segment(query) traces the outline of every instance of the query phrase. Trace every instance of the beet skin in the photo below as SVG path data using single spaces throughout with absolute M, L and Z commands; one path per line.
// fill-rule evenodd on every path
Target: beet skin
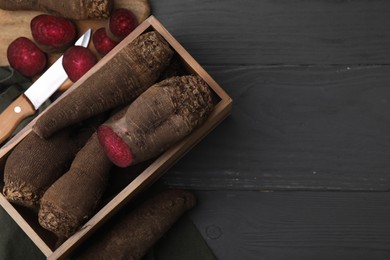
M 104 56 L 105 55 L 115 47 L 118 43 L 107 36 L 106 30 L 104 27 L 95 31 L 94 35 L 93 35 L 92 39 L 94 46 L 98 53 L 99 53 Z
M 64 69 L 68 75 L 69 79 L 73 82 L 75 82 L 80 78 L 90 69 L 97 63 L 97 60 L 93 53 L 89 49 L 82 46 L 72 46 L 64 53 L 63 58 L 63 65 Z
M 110 17 L 108 27 L 109 27 L 107 31 L 108 35 L 114 40 L 119 41 L 123 39 L 128 35 L 137 27 L 138 23 L 138 22 L 135 16 L 130 10 L 123 8 L 118 8 L 113 11 Z
M 7 56 L 10 66 L 12 67 L 24 76 L 31 77 L 35 76 L 42 72 L 46 65 L 47 59 L 45 53 L 40 50 L 31 40 L 25 37 L 19 37 L 12 42 L 8 47 L 7 52 Z

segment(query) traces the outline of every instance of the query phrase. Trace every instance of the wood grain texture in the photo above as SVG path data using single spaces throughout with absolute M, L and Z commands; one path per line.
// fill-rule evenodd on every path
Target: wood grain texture
M 187 155 L 164 176 L 164 181 L 173 186 L 210 191 L 198 191 L 199 204 L 191 216 L 218 259 L 230 260 L 237 259 L 304 260 L 308 259 L 359 260 L 384 260 L 390 258 L 389 243 L 389 192 L 367 192 L 369 191 L 387 191 L 390 185 L 389 176 L 389 98 L 390 25 L 388 21 L 389 1 L 305 0 L 252 0 L 234 1 L 187 0 L 183 1 L 151 1 L 154 14 L 227 92 L 233 99 L 233 114 Z M 269 193 L 248 190 L 289 190 Z M 311 192 L 294 190 L 328 190 L 328 192 Z M 366 192 L 342 192 L 358 190 Z
M 351 259 L 358 260 L 381 260 L 390 259 L 390 207 L 386 206 L 390 204 L 390 193 L 386 192 L 373 193 L 325 192 L 274 192 L 206 191 L 196 193 L 198 200 L 198 206 L 191 216 L 208 244 L 219 259 L 228 260 L 242 259 L 249 260 L 269 259 L 276 260 L 290 260 L 294 259 L 305 260 Z
M 390 24 L 388 20 L 388 14 L 390 10 L 390 2 L 385 0 L 363 1 L 331 0 L 316 0 L 312 1 L 302 0 L 291 1 L 287 0 L 241 0 L 212 1 L 206 0 L 188 0 L 184 1 L 151 1 L 152 7 L 156 16 L 171 32 L 203 65 L 220 64 L 243 64 L 247 65 L 262 64 L 388 64 L 390 60 Z
M 389 172 L 390 168 L 390 87 L 390 66 L 331 66 L 327 67 L 315 66 L 244 66 L 240 67 L 214 66 L 205 68 L 229 94 L 234 102 L 232 115 L 165 175 L 164 180 L 171 186 L 196 189 L 216 189 L 273 190 L 278 189 L 301 190 L 389 190 L 390 186 Z

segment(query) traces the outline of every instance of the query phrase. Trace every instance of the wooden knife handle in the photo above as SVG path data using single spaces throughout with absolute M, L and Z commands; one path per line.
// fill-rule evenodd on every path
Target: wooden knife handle
M 22 120 L 29 116 L 33 115 L 35 112 L 34 106 L 30 102 L 24 95 L 21 95 L 8 106 L 0 115 L 0 144 L 4 142 L 12 133 Z

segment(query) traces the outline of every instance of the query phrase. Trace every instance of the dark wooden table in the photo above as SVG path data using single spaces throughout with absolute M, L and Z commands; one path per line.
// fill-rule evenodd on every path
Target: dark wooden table
M 229 94 L 234 100 L 233 114 L 216 129 L 164 176 L 163 181 L 171 186 L 194 190 L 199 198 L 199 204 L 191 213 L 191 217 L 216 256 L 221 260 L 246 259 L 368 259 L 390 259 L 390 133 L 390 1 L 305 0 L 179 0 L 163 1 L 151 0 L 153 13 L 194 57 Z

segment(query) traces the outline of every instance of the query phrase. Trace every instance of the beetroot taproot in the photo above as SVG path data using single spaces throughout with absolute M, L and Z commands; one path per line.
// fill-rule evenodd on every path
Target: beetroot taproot
M 65 70 L 69 78 L 72 82 L 76 82 L 80 78 L 97 63 L 97 59 L 93 53 L 88 48 L 81 46 L 72 46 L 64 53 L 62 63 Z
M 23 75 L 28 77 L 32 77 L 37 75 L 42 72 L 45 67 L 47 62 L 47 58 L 44 52 L 39 49 L 34 42 L 29 39 L 25 37 L 20 37 L 11 42 L 7 49 L 7 58 L 10 66 Z
M 95 131 L 96 127 L 103 123 L 107 116 L 103 114 L 74 127 L 67 128 L 46 139 L 41 138 L 33 132 L 30 132 L 11 152 L 6 161 L 4 169 L 4 181 L 3 194 L 10 202 L 34 209 L 38 206 L 41 198 L 46 190 L 64 173 L 69 169 L 70 164 L 78 151 L 83 147 L 88 139 Z
M 98 141 L 96 132 L 94 132 L 87 142 L 76 155 L 68 171 L 63 175 L 48 188 L 42 197 L 39 212 L 39 222 L 41 226 L 53 232 L 60 238 L 65 238 L 71 235 L 87 221 L 101 201 L 102 196 L 108 184 L 109 175 L 112 164 L 105 154 Z M 123 115 L 126 111 L 126 107 L 115 112 L 111 116 L 109 120 L 115 120 Z
M 75 89 L 48 109 L 38 119 L 33 127 L 33 131 L 43 138 L 48 137 L 57 131 L 65 127 L 82 121 L 92 116 L 111 109 L 130 103 L 155 82 L 169 64 L 174 52 L 166 41 L 158 32 L 152 31 L 139 36 L 120 50 L 110 59 L 101 66 Z
M 157 193 L 143 201 L 142 203 L 126 209 L 116 216 L 99 231 L 97 235 L 92 239 L 74 255 L 70 258 L 77 260 L 116 259 L 144 259 L 144 257 L 151 248 L 184 214 L 196 206 L 197 200 L 196 195 L 192 192 L 184 190 L 165 190 Z
M 77 35 L 77 31 L 75 26 L 73 22 L 69 19 L 55 16 L 51 15 L 42 14 L 33 18 L 30 23 L 31 31 L 33 38 L 40 48 L 46 52 L 61 52 L 71 45 L 75 40 Z
M 203 123 L 207 119 L 213 108 L 212 93 L 206 82 L 198 76 L 183 76 L 169 78 L 153 85 L 144 92 L 132 103 L 131 103 L 124 116 L 118 120 L 103 124 L 98 130 L 98 138 L 107 155 L 113 163 L 120 167 L 125 167 L 151 159 L 167 149 L 172 145 L 186 136 Z
M 99 203 L 108 183 L 109 172 L 112 165 L 105 155 L 97 140 L 96 133 L 94 133 L 83 148 L 77 154 L 69 170 L 50 186 L 43 195 L 41 201 L 38 215 L 40 225 L 56 234 L 59 238 L 71 236 L 75 231 L 91 217 Z

